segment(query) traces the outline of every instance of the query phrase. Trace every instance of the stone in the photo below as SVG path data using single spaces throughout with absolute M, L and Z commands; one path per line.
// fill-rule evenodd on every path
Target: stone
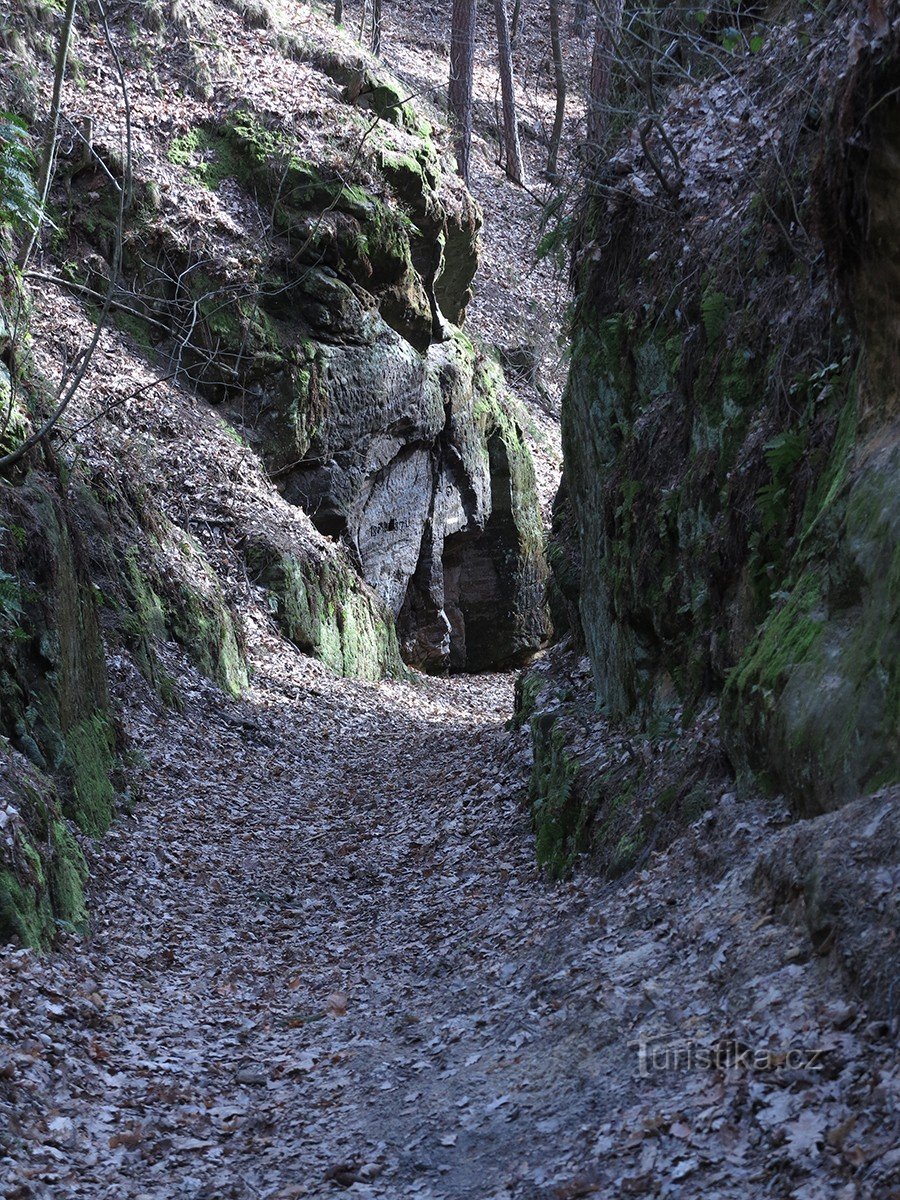
M 546 639 L 544 540 L 533 469 L 522 426 L 497 365 L 460 331 L 477 263 L 481 213 L 450 162 L 439 157 L 426 123 L 401 98 L 394 81 L 346 55 L 327 53 L 311 63 L 342 86 L 347 105 L 370 107 L 382 120 L 354 180 L 340 164 L 303 160 L 288 128 L 246 106 L 225 122 L 192 130 L 169 155 L 197 184 L 196 155 L 182 153 L 186 144 L 203 145 L 203 186 L 217 186 L 223 173 L 270 209 L 274 235 L 244 261 L 230 257 L 197 225 L 187 235 L 176 222 L 156 217 L 153 245 L 128 237 L 123 273 L 135 292 L 173 323 L 167 349 L 189 368 L 197 385 L 261 456 L 284 498 L 304 511 L 318 531 L 338 544 L 343 567 L 324 567 L 324 585 L 296 547 L 247 545 L 260 581 L 267 579 L 281 626 L 301 645 L 339 669 L 369 671 L 393 662 L 379 606 L 345 582 L 343 566 L 355 570 L 395 623 L 406 661 L 431 671 L 495 669 L 523 663 Z M 153 289 L 173 270 L 190 282 L 183 313 Z M 188 345 L 177 343 L 185 327 L 192 329 Z M 349 636 L 342 626 L 353 611 Z M 89 222 L 78 226 L 90 241 Z

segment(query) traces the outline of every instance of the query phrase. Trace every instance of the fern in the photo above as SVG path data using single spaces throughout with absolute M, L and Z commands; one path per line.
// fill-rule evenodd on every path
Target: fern
M 766 443 L 764 447 L 766 459 L 774 481 L 781 484 L 785 483 L 802 457 L 805 447 L 805 434 L 795 430 L 787 430 Z
M 701 315 L 707 339 L 710 344 L 715 343 L 725 330 L 731 317 L 731 305 L 728 296 L 721 292 L 712 290 L 708 288 L 704 293 L 701 300 Z
M 35 161 L 27 128 L 21 119 L 11 114 L 0 112 L 0 225 L 23 226 L 31 230 L 37 226 L 40 214 L 40 203 L 34 180 Z
M 764 449 L 767 464 L 772 476 L 771 481 L 760 488 L 757 494 L 757 502 L 761 516 L 763 533 L 768 534 L 780 526 L 786 514 L 790 479 L 805 450 L 805 434 L 794 430 L 787 430 L 765 444 Z

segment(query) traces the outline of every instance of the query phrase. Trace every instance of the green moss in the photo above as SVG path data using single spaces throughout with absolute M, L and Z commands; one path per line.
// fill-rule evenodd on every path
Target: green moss
M 146 576 L 151 568 L 142 567 L 138 551 L 132 547 L 126 554 L 124 560 L 129 609 L 120 619 L 121 628 L 132 643 L 140 669 L 166 705 L 179 708 L 180 702 L 174 682 L 159 662 L 155 644 L 170 637 L 183 645 L 203 673 L 232 695 L 238 696 L 247 687 L 248 675 L 240 638 L 230 611 L 221 594 L 217 580 L 203 558 L 189 543 L 181 547 L 184 577 L 164 584 L 161 577 L 153 587 Z
M 546 868 L 553 878 L 561 878 L 570 873 L 578 856 L 588 849 L 587 827 L 589 815 L 577 792 L 579 765 L 567 750 L 564 728 L 551 712 L 534 718 L 531 724 L 533 737 L 535 764 L 529 787 L 532 821 L 535 833 L 535 851 L 538 863 Z
M 518 674 L 515 686 L 515 693 L 514 714 L 511 724 L 513 728 L 519 728 L 532 718 L 543 683 L 542 677 L 539 673 L 526 671 Z
M 84 894 L 84 889 L 88 876 L 87 864 L 79 846 L 63 820 L 56 819 L 51 822 L 50 829 L 51 854 L 48 869 L 48 885 L 55 922 L 69 927 L 80 933 L 86 930 L 88 917 Z
M 814 489 L 810 493 L 805 504 L 800 547 L 808 544 L 832 511 L 836 500 L 847 480 L 856 439 L 858 417 L 857 406 L 856 372 L 852 371 L 846 385 L 847 398 L 841 409 L 831 453 Z
M 196 127 L 177 137 L 169 144 L 168 159 L 172 164 L 185 168 L 195 181 L 212 190 L 216 189 L 225 178 L 241 178 L 242 173 L 240 160 L 234 155 L 232 142 L 227 132 L 222 132 L 202 127 Z
M 145 353 L 149 353 L 153 348 L 153 343 L 150 334 L 150 324 L 134 314 L 120 311 L 113 312 L 113 318 L 118 329 L 130 335 Z
M 115 762 L 113 731 L 105 714 L 97 713 L 75 725 L 66 735 L 66 770 L 71 782 L 72 797 L 67 807 L 70 814 L 80 827 L 90 834 L 99 835 L 106 831 L 112 820 L 114 810 L 115 794 L 110 778 Z
M 12 800 L 17 816 L 7 826 L 3 845 L 0 849 L 0 941 L 15 937 L 29 947 L 40 948 L 49 943 L 58 927 L 82 931 L 86 921 L 84 890 L 87 870 L 83 855 L 66 822 L 61 818 L 58 798 L 51 780 L 33 769 L 12 753 L 7 743 L 0 741 L 0 777 L 5 794 Z
M 713 343 L 718 342 L 728 325 L 731 314 L 731 306 L 728 296 L 721 292 L 708 287 L 702 296 L 700 305 L 703 324 L 708 342 Z
M 37 949 L 47 941 L 52 928 L 52 917 L 48 900 L 34 884 L 23 884 L 12 870 L 0 870 L 0 940 L 5 941 L 15 937 L 24 945 Z
M 248 567 L 255 579 L 269 590 L 272 610 L 285 636 L 303 652 L 319 659 L 338 675 L 377 681 L 385 676 L 404 677 L 407 673 L 401 659 L 393 621 L 373 593 L 368 591 L 348 566 L 338 559 L 316 561 L 281 551 L 262 537 L 247 539 L 244 549 Z
M 772 613 L 743 657 L 728 679 L 726 691 L 738 695 L 750 689 L 758 689 L 770 694 L 782 684 L 789 670 L 806 659 L 814 650 L 823 630 L 824 614 L 822 610 L 821 579 L 817 573 L 810 571 L 800 579 L 781 608 Z
M 247 669 L 232 616 L 224 602 L 217 593 L 217 584 L 202 592 L 186 584 L 182 584 L 177 598 L 167 615 L 167 625 L 174 637 L 188 648 L 201 670 L 231 695 L 238 697 L 246 687 L 248 682 Z

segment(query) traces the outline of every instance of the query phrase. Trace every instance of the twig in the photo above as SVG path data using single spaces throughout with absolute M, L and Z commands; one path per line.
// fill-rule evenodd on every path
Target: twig
M 44 439 L 53 430 L 81 385 L 97 347 L 112 305 L 116 282 L 121 267 L 126 196 L 130 191 L 131 162 L 130 153 L 130 128 L 127 137 L 128 154 L 126 158 L 124 186 L 119 187 L 115 245 L 109 287 L 88 346 L 76 360 L 73 379 L 65 387 L 61 382 L 61 397 L 50 415 L 39 428 L 30 435 L 13 451 L 0 458 L 0 470 L 17 464 L 28 451 Z M 111 45 L 105 10 L 102 1 L 98 0 L 101 14 L 108 41 Z M 127 84 L 120 70 L 120 82 L 123 92 L 127 93 Z M 126 120 L 130 125 L 130 109 L 126 101 Z M 54 142 L 58 118 L 58 112 L 54 124 Z M 64 72 L 65 62 L 63 61 L 60 74 Z

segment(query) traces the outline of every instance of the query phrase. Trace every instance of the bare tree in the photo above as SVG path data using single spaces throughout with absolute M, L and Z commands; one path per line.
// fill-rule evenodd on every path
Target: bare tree
M 549 0 L 549 13 L 551 45 L 554 67 L 556 98 L 556 105 L 554 123 L 550 141 L 547 165 L 547 174 L 552 180 L 558 177 L 558 156 L 565 115 L 566 101 L 566 81 L 560 33 L 560 15 L 559 10 L 560 0 Z
M 105 38 L 118 78 L 123 97 L 125 121 L 125 155 L 124 174 L 121 182 L 113 180 L 118 193 L 114 245 L 107 289 L 90 339 L 85 347 L 81 349 L 59 382 L 52 411 L 42 424 L 12 451 L 0 457 L 0 469 L 4 470 L 16 464 L 36 445 L 45 439 L 56 426 L 81 386 L 99 343 L 101 335 L 113 305 L 122 261 L 125 215 L 132 199 L 132 149 L 131 104 L 122 64 L 112 37 L 103 0 L 97 0 Z M 57 53 L 55 81 L 48 130 L 39 179 L 40 193 L 44 203 L 49 192 L 56 152 L 56 138 L 59 126 L 62 87 L 71 37 L 75 6 L 74 0 L 67 7 Z M 21 260 L 26 263 L 41 227 L 37 224 Z
M 371 49 L 376 56 L 380 55 L 381 49 L 382 27 L 382 0 L 373 0 L 373 13 Z
M 599 0 L 595 21 L 588 98 L 587 128 L 588 158 L 594 159 L 606 133 L 608 114 L 608 102 L 612 85 L 613 70 L 616 54 L 616 44 L 623 17 L 623 0 Z
M 473 77 L 477 0 L 453 0 L 450 46 L 450 76 L 448 92 L 448 103 L 455 125 L 457 162 L 460 174 L 468 182 L 471 144 L 473 109 Z
M 501 83 L 503 127 L 503 142 L 506 160 L 505 170 L 508 177 L 517 184 L 523 184 L 524 172 L 518 133 L 515 93 L 509 27 L 506 4 L 506 0 L 494 0 L 495 19 L 498 49 L 498 61 Z
M 511 45 L 515 48 L 518 36 L 521 14 L 521 6 L 522 0 L 514 0 L 510 26 L 510 37 Z

